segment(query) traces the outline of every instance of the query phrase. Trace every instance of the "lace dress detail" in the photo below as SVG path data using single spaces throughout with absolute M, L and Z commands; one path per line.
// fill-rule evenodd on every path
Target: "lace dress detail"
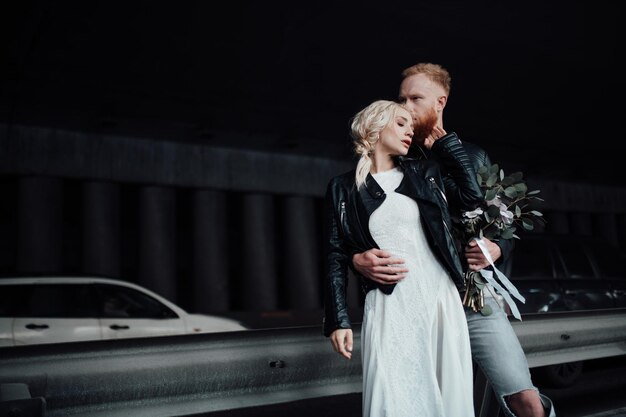
M 363 416 L 371 417 L 473 417 L 472 366 L 467 324 L 458 291 L 447 273 L 435 257 L 427 242 L 420 222 L 418 205 L 413 199 L 395 192 L 403 177 L 402 171 L 397 168 L 373 175 L 386 194 L 385 202 L 370 216 L 369 228 L 373 238 L 381 248 L 404 260 L 409 272 L 389 296 L 377 290 L 368 292 L 365 302 L 361 338 L 363 365 Z

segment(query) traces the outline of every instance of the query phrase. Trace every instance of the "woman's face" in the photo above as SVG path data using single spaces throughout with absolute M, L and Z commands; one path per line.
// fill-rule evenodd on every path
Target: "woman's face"
M 376 146 L 375 151 L 387 155 L 393 156 L 402 155 L 406 155 L 412 142 L 413 132 L 411 115 L 407 109 L 398 109 L 386 127 L 380 133 L 380 138 Z

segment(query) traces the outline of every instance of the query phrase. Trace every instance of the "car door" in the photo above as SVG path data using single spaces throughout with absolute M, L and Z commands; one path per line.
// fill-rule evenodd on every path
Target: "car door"
M 13 325 L 17 311 L 21 301 L 14 286 L 8 285 L 0 284 L 0 346 L 14 346 Z
M 613 307 L 613 298 L 611 291 L 607 282 L 599 278 L 594 269 L 588 252 L 587 252 L 580 239 L 568 238 L 558 240 L 558 251 L 559 259 L 565 271 L 566 276 L 560 280 L 564 295 L 564 300 L 568 310 L 572 311 L 579 310 L 608 309 Z
M 101 338 L 100 324 L 97 315 L 97 306 L 96 297 L 93 286 L 86 284 L 26 284 L 11 286 L 17 300 L 21 300 L 14 319 L 12 331 L 15 345 L 22 345 L 97 340 Z
M 102 328 L 103 339 L 112 339 L 186 334 L 184 319 L 172 309 L 153 297 L 136 289 L 117 285 L 99 284 L 98 287 L 100 311 L 100 321 Z
M 525 303 L 516 302 L 521 314 L 534 313 L 542 313 L 563 310 L 562 295 L 556 279 L 553 249 L 550 241 L 529 236 L 528 235 L 515 243 L 515 248 L 511 256 L 511 267 L 510 278 L 512 282 L 525 298 Z

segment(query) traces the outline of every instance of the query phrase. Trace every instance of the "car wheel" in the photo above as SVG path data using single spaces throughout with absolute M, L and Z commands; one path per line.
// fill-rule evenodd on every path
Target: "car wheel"
M 533 369 L 533 376 L 537 381 L 538 383 L 547 387 L 560 388 L 568 387 L 576 383 L 582 373 L 583 367 L 583 361 L 579 361 L 575 362 L 571 362 L 546 366 Z

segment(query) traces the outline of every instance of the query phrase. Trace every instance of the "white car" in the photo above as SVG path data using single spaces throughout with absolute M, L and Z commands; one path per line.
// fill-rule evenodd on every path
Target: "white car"
M 159 295 L 138 285 L 120 280 L 84 276 L 80 277 L 36 277 L 0 278 L 0 346 L 9 346 L 64 342 L 205 333 L 246 330 L 237 320 L 214 316 L 191 314 Z

